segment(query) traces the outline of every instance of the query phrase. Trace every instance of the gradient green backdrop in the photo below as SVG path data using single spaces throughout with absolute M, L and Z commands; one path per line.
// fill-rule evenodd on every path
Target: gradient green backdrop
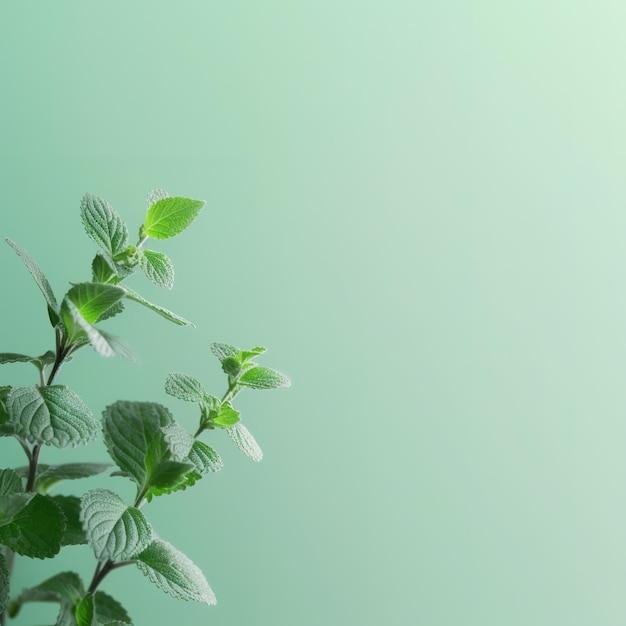
M 245 420 L 266 452 L 260 466 L 245 459 L 225 437 L 214 439 L 227 467 L 189 492 L 154 501 L 149 512 L 158 532 L 201 565 L 219 598 L 217 608 L 176 602 L 128 567 L 108 577 L 104 588 L 124 602 L 137 623 L 231 626 L 612 626 L 626 623 L 626 210 L 626 87 L 624 79 L 626 5 L 620 0 L 499 2 L 486 0 L 402 1 L 65 1 L 4 1 L 0 13 L 0 231 L 29 249 L 60 295 L 70 281 L 85 280 L 94 247 L 81 230 L 77 204 L 86 190 L 108 199 L 134 229 L 142 220 L 145 193 L 154 186 L 208 201 L 192 229 L 160 247 L 174 260 L 178 279 L 171 294 L 137 284 L 146 294 L 196 322 L 197 329 L 179 329 L 138 306 L 108 326 L 133 344 L 141 364 L 101 359 L 87 350 L 64 370 L 63 377 L 97 413 L 115 398 L 164 401 L 191 428 L 191 408 L 166 396 L 161 388 L 168 371 L 190 372 L 218 393 L 223 383 L 216 361 L 207 354 L 211 340 L 270 347 L 265 362 L 291 375 L 293 388 L 241 397 Z M 43 300 L 18 259 L 7 245 L 0 250 L 2 350 L 39 353 L 51 346 Z M 94 566 L 88 548 L 67 548 L 57 563 L 18 560 L 15 587 L 36 583 L 62 567 L 90 576 Z M 27 606 L 15 624 L 53 623 L 53 607 Z M 2 369 L 3 384 L 31 384 L 34 370 L 16 364 Z M 22 462 L 18 446 L 6 440 L 0 447 L 2 466 Z M 72 460 L 105 458 L 101 446 L 68 452 Z M 132 491 L 120 478 L 86 482 L 75 491 L 101 485 Z M 59 456 L 46 449 L 44 463 Z

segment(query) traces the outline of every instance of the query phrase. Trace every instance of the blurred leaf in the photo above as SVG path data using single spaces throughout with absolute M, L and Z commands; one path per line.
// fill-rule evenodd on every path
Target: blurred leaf
M 75 572 L 62 572 L 48 579 L 36 586 L 23 590 L 20 595 L 11 602 L 8 613 L 13 618 L 17 616 L 23 604 L 34 602 L 52 602 L 64 604 L 72 608 L 79 602 L 84 594 L 84 587 L 81 579 Z
M 126 293 L 126 298 L 134 301 L 152 310 L 168 320 L 178 325 L 187 326 L 194 326 L 194 324 L 189 321 L 166 309 L 148 301 L 131 289 L 124 285 L 124 289 Z
M 75 614 L 76 626 L 97 626 L 95 615 L 94 598 L 92 594 L 88 592 L 81 600 L 75 608 Z
M 73 285 L 66 295 L 66 298 L 70 300 L 76 307 L 84 319 L 90 324 L 94 323 L 114 305 L 122 299 L 126 294 L 125 290 L 119 286 L 95 282 L 86 282 Z
M 134 507 L 127 506 L 116 493 L 103 489 L 95 489 L 84 494 L 81 500 L 81 518 L 88 541 L 92 548 L 97 559 L 102 560 L 122 561 L 131 559 L 148 546 L 152 536 L 152 529 L 142 512 Z
M 258 444 L 252 435 L 244 425 L 240 421 L 234 425 L 226 429 L 229 435 L 244 454 L 255 462 L 258 462 L 262 460 L 263 454 Z
M 136 563 L 139 569 L 160 589 L 176 598 L 183 600 L 192 600 L 210 605 L 216 604 L 216 598 L 200 569 L 186 556 L 168 543 L 159 539 L 154 539 L 148 547 L 136 557 Z
M 155 239 L 166 239 L 174 236 L 185 230 L 194 220 L 204 205 L 204 201 L 196 200 L 180 197 L 168 197 L 159 200 L 148 208 L 144 225 L 144 233 L 149 237 Z
M 87 537 L 80 520 L 80 511 L 81 503 L 80 498 L 73 496 L 65 496 L 60 495 L 51 497 L 64 513 L 66 520 L 66 525 L 65 532 L 61 540 L 62 546 L 71 545 L 79 545 L 87 543 Z
M 9 591 L 10 575 L 4 554 L 2 550 L 0 550 L 0 614 L 4 613 L 9 597 Z
M 127 612 L 118 601 L 103 591 L 97 591 L 94 596 L 97 624 L 131 624 L 131 620 Z
M 46 300 L 51 323 L 54 327 L 58 323 L 59 319 L 59 308 L 55 297 L 51 287 L 47 279 L 37 264 L 21 246 L 6 237 L 5 240 L 16 252 L 28 269 L 44 296 Z

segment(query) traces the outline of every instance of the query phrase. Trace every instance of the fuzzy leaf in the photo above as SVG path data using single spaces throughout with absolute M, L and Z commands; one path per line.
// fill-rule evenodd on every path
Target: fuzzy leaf
M 57 324 L 59 319 L 59 308 L 55 297 L 51 287 L 47 279 L 37 264 L 21 246 L 6 237 L 5 241 L 13 248 L 24 263 L 31 274 L 43 294 L 48 306 L 48 310 L 51 322 L 54 327 Z
M 174 279 L 174 268 L 172 262 L 165 254 L 150 250 L 144 250 L 140 260 L 140 266 L 146 277 L 158 286 L 170 289 L 173 287 Z
M 0 614 L 4 613 L 9 597 L 9 589 L 10 575 L 4 554 L 2 550 L 0 550 Z
M 204 205 L 204 201 L 196 200 L 180 197 L 167 197 L 159 200 L 149 207 L 144 224 L 144 234 L 154 239 L 166 239 L 174 236 L 185 230 L 194 220 Z
M 147 195 L 146 202 L 147 200 L 147 210 L 154 204 L 160 200 L 171 197 L 165 190 L 159 189 L 152 189 Z
M 232 357 L 236 357 L 239 353 L 239 349 L 235 347 L 228 344 L 220 343 L 211 343 L 211 350 L 216 357 L 222 362 L 227 358 Z
M 192 600 L 210 605 L 216 604 L 216 598 L 200 569 L 186 556 L 168 543 L 159 539 L 154 539 L 148 547 L 136 557 L 136 563 L 139 569 L 160 589 L 178 599 L 185 600 Z
M 87 543 L 86 533 L 82 527 L 80 519 L 80 511 L 81 503 L 80 498 L 73 496 L 59 496 L 51 497 L 64 513 L 66 520 L 66 525 L 65 532 L 61 540 L 62 546 L 71 545 L 79 545 Z
M 166 426 L 172 423 L 173 419 L 168 409 L 160 404 L 143 402 L 118 401 L 105 409 L 103 416 L 104 440 L 111 457 L 121 470 L 128 473 L 141 489 L 146 485 L 147 478 L 146 459 L 149 443 L 155 439 L 159 433 L 162 426 Z
M 62 572 L 48 579 L 34 587 L 23 590 L 20 595 L 11 602 L 9 610 L 9 616 L 13 618 L 17 616 L 23 604 L 34 602 L 56 602 L 72 607 L 76 605 L 81 599 L 84 594 L 84 587 L 81 579 L 75 572 Z
M 100 425 L 94 418 L 89 409 L 76 394 L 64 386 L 55 385 L 43 387 L 13 387 L 7 397 L 6 406 L 10 421 L 14 425 L 16 433 L 32 443 L 51 445 L 62 448 L 88 442 L 93 439 L 100 429 Z
M 236 410 L 227 402 L 224 402 L 221 406 L 217 415 L 211 420 L 212 424 L 216 425 L 223 428 L 232 426 L 240 421 L 240 412 Z
M 21 498 L 25 495 L 29 501 L 20 511 L 12 514 L 10 522 L 0 526 L 0 542 L 19 554 L 36 558 L 50 558 L 59 552 L 66 525 L 65 517 L 59 506 L 49 497 L 38 494 L 33 495 L 23 494 L 24 495 L 6 496 L 0 496 L 0 509 L 5 508 L 6 498 L 12 499 Z
M 124 289 L 126 293 L 125 297 L 138 303 L 152 310 L 168 320 L 178 325 L 185 326 L 194 326 L 194 324 L 189 321 L 166 309 L 150 302 L 128 287 L 124 285 Z
M 32 357 L 17 353 L 0 353 L 0 364 L 17 363 L 33 363 L 39 371 L 46 365 L 48 365 L 54 362 L 55 354 L 49 351 L 42 355 L 37 357 Z
M 16 494 L 23 493 L 24 491 L 22 479 L 13 469 L 2 469 L 0 472 L 0 495 L 4 496 L 8 496 Z
M 181 373 L 175 372 L 168 375 L 165 384 L 165 391 L 170 395 L 185 401 L 194 402 L 200 404 L 204 404 L 204 399 L 207 394 L 201 383 L 191 376 Z
M 194 442 L 194 437 L 177 423 L 175 422 L 161 428 L 163 439 L 171 456 L 172 460 L 181 462 L 186 460 Z
M 69 291 L 66 296 L 76 307 L 84 319 L 90 324 L 94 323 L 114 305 L 122 299 L 126 294 L 125 290 L 118 286 L 95 282 L 76 283 Z
M 202 441 L 196 440 L 193 444 L 188 456 L 188 460 L 194 464 L 197 472 L 201 475 L 203 475 L 209 472 L 216 472 L 223 468 L 223 463 L 220 457 L 216 451 Z
M 131 559 L 148 546 L 151 540 L 152 532 L 151 527 L 142 512 L 134 507 L 127 506 L 115 493 L 104 489 L 98 489 L 87 492 L 81 499 L 81 520 L 89 542 L 97 559 L 101 560 L 108 559 L 114 561 Z
M 263 454 L 258 444 L 252 435 L 244 425 L 240 421 L 234 425 L 226 429 L 229 435 L 244 454 L 257 463 L 262 460 Z
M 266 367 L 256 366 L 245 371 L 238 379 L 238 384 L 255 389 L 271 389 L 283 387 L 289 387 L 291 383 L 289 379 L 278 371 Z
M 119 602 L 103 591 L 97 591 L 94 596 L 97 624 L 109 624 L 113 623 L 120 624 L 130 624 L 131 620 L 128 614 Z
M 94 241 L 98 245 L 112 257 L 126 248 L 128 240 L 128 232 L 126 226 L 121 218 L 113 208 L 104 200 L 94 195 L 87 193 L 82 197 L 80 210 L 82 219 L 86 232 Z

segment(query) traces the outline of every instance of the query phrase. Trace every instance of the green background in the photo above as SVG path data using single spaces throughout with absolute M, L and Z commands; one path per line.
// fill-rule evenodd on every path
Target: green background
M 246 459 L 221 432 L 212 440 L 227 466 L 189 492 L 158 499 L 148 509 L 157 531 L 201 566 L 219 599 L 216 608 L 176 602 L 129 567 L 113 573 L 102 587 L 122 601 L 138 624 L 434 626 L 606 626 L 626 623 L 626 435 L 624 374 L 626 367 L 626 183 L 626 88 L 624 77 L 626 4 L 617 0 L 550 2 L 441 1 L 78 1 L 4 2 L 0 14 L 0 233 L 21 243 L 45 270 L 57 294 L 86 277 L 94 246 L 82 231 L 77 206 L 87 190 L 108 199 L 134 231 L 142 221 L 145 193 L 155 187 L 208 201 L 191 230 L 157 247 L 172 257 L 178 276 L 172 294 L 133 280 L 145 295 L 195 321 L 197 329 L 180 329 L 138 306 L 107 326 L 133 344 L 141 363 L 102 359 L 86 350 L 60 376 L 97 412 L 118 398 L 164 402 L 191 430 L 195 416 L 190 406 L 167 397 L 161 388 L 168 371 L 187 371 L 216 393 L 224 388 L 219 366 L 207 350 L 211 341 L 270 347 L 263 362 L 292 376 L 292 389 L 242 395 L 239 407 L 266 454 L 259 466 Z M 43 300 L 13 250 L 0 248 L 2 350 L 40 353 L 52 344 Z M 68 548 L 56 562 L 18 560 L 14 588 L 35 583 L 63 567 L 90 578 L 94 565 L 88 548 Z M 53 623 L 54 607 L 30 605 L 15 624 Z M 2 370 L 3 384 L 31 384 L 34 370 L 18 364 Z M 117 487 L 130 499 L 131 486 L 114 478 L 88 481 L 71 488 Z M 2 466 L 23 462 L 17 443 L 2 442 Z M 65 454 L 70 460 L 105 459 L 101 445 Z M 54 450 L 44 450 L 43 462 L 58 458 Z

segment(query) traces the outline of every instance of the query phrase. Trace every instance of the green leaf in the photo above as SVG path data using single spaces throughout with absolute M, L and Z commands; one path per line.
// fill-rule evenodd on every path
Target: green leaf
M 103 489 L 98 489 L 87 492 L 81 499 L 81 520 L 91 546 L 97 559 L 102 560 L 108 559 L 113 561 L 128 560 L 133 558 L 150 544 L 152 533 L 152 528 L 141 511 L 134 507 L 128 506 L 113 492 Z
M 239 353 L 239 349 L 235 347 L 228 344 L 220 343 L 211 343 L 211 350 L 216 357 L 222 362 L 227 358 L 232 357 L 236 357 Z
M 130 624 L 131 620 L 127 612 L 118 601 L 103 591 L 97 591 L 94 598 L 95 602 L 96 618 L 98 624 Z
M 80 210 L 82 219 L 86 232 L 94 241 L 98 245 L 112 257 L 126 248 L 128 240 L 128 232 L 126 226 L 121 218 L 113 208 L 104 200 L 94 195 L 87 193 L 82 197 Z
M 64 513 L 66 520 L 66 525 L 65 532 L 61 540 L 62 546 L 71 545 L 79 545 L 87 543 L 87 537 L 80 520 L 80 511 L 81 503 L 80 498 L 73 496 L 62 496 L 60 495 L 51 497 Z
M 34 587 L 23 590 L 20 595 L 11 602 L 8 613 L 13 618 L 17 616 L 22 606 L 27 603 L 34 602 L 51 602 L 60 603 L 73 608 L 80 601 L 84 594 L 84 587 L 81 579 L 75 572 L 62 572 L 48 579 Z
M 262 460 L 263 454 L 258 444 L 252 435 L 244 425 L 240 421 L 234 425 L 226 429 L 229 435 L 244 454 L 255 462 L 258 462 Z
M 266 348 L 262 347 L 256 347 L 249 350 L 243 350 L 239 352 L 239 358 L 242 363 L 248 362 L 255 358 L 255 357 L 260 355 L 266 352 Z
M 97 252 L 92 262 L 92 278 L 94 283 L 107 283 L 116 277 L 115 264 L 110 258 L 99 252 Z
M 51 287 L 47 279 L 37 264 L 21 246 L 6 237 L 5 240 L 16 252 L 22 260 L 33 277 L 45 298 L 48 306 L 48 311 L 51 323 L 54 326 L 59 322 L 59 308 L 55 297 Z
M 170 395 L 185 401 L 194 402 L 200 404 L 204 404 L 204 399 L 207 394 L 202 385 L 197 379 L 182 373 L 175 372 L 169 374 L 165 383 L 165 391 Z
M 0 526 L 0 542 L 19 554 L 36 558 L 50 558 L 59 552 L 66 525 L 65 517 L 61 509 L 50 497 L 37 494 L 20 494 L 13 496 L 0 496 L 0 509 L 5 508 L 7 498 L 15 499 L 27 496 L 29 501 L 20 511 L 12 515 L 11 521 Z
M 140 266 L 146 277 L 158 286 L 170 289 L 173 287 L 174 279 L 174 268 L 170 259 L 164 254 L 150 250 L 144 250 L 140 260 Z
M 10 575 L 5 557 L 3 551 L 0 549 L 0 614 L 4 613 L 9 597 L 9 589 Z
M 126 293 L 126 298 L 134 301 L 152 310 L 168 320 L 178 325 L 185 326 L 194 326 L 194 324 L 187 320 L 158 305 L 153 304 L 125 285 L 124 289 Z
M 17 353 L 0 353 L 0 364 L 17 363 L 32 363 L 40 372 L 45 366 L 54 362 L 55 356 L 53 352 L 49 351 L 39 357 L 33 357 Z
M 190 434 L 176 422 L 172 423 L 161 428 L 162 437 L 172 460 L 181 462 L 186 460 L 194 442 L 194 437 Z
M 291 383 L 289 379 L 278 371 L 266 367 L 256 366 L 245 371 L 238 379 L 238 384 L 255 389 L 271 389 L 283 387 L 289 387 Z
M 200 475 L 204 475 L 209 472 L 216 472 L 223 468 L 223 463 L 220 457 L 216 451 L 202 441 L 196 440 L 193 444 L 188 456 L 188 460 L 195 466 L 196 470 Z
M 16 494 L 23 493 L 24 491 L 22 479 L 13 469 L 2 469 L 0 472 L 0 495 L 4 496 L 8 496 Z
M 65 300 L 62 310 L 66 327 L 71 329 L 68 336 L 69 341 L 74 341 L 79 338 L 82 331 L 97 353 L 104 357 L 111 357 L 118 354 L 129 360 L 133 360 L 133 356 L 130 350 L 119 337 L 109 334 L 93 326 L 86 321 L 72 302 Z M 67 318 L 72 318 L 69 323 Z
M 75 613 L 76 626 L 98 626 L 95 617 L 94 597 L 91 593 L 87 593 L 76 606 Z
M 178 599 L 185 600 L 192 600 L 210 605 L 216 604 L 216 598 L 200 569 L 186 556 L 168 543 L 159 539 L 154 539 L 148 547 L 136 557 L 136 563 L 139 569 L 160 589 Z
M 89 409 L 76 394 L 64 386 L 54 385 L 43 387 L 13 387 L 7 396 L 6 405 L 9 416 L 17 434 L 31 443 L 51 445 L 62 448 L 88 442 L 94 438 L 100 429 L 100 425 L 94 418 Z
M 39 470 L 36 483 L 37 489 L 40 493 L 46 493 L 54 486 L 60 482 L 66 480 L 73 480 L 87 478 L 102 473 L 111 467 L 111 464 L 97 463 L 69 463 L 54 466 L 39 464 Z
M 180 197 L 167 197 L 159 200 L 149 207 L 144 224 L 144 234 L 153 239 L 166 239 L 174 236 L 185 230 L 194 220 L 204 205 L 204 201 L 196 200 Z
M 233 425 L 240 421 L 240 411 L 235 410 L 228 402 L 224 402 L 221 406 L 218 414 L 211 420 L 214 425 L 225 428 Z
M 227 357 L 221 361 L 223 371 L 230 376 L 237 377 L 241 373 L 242 367 L 241 363 L 237 357 Z
M 109 309 L 123 298 L 126 294 L 125 290 L 119 286 L 95 282 L 76 283 L 67 293 L 66 296 L 76 307 L 83 318 L 90 324 L 97 322 Z
M 156 403 L 119 401 L 105 408 L 103 416 L 104 440 L 111 457 L 121 470 L 128 473 L 137 484 L 140 490 L 147 485 L 147 473 L 145 462 L 149 443 L 155 439 L 159 433 L 162 426 L 166 426 L 174 421 L 168 408 Z

